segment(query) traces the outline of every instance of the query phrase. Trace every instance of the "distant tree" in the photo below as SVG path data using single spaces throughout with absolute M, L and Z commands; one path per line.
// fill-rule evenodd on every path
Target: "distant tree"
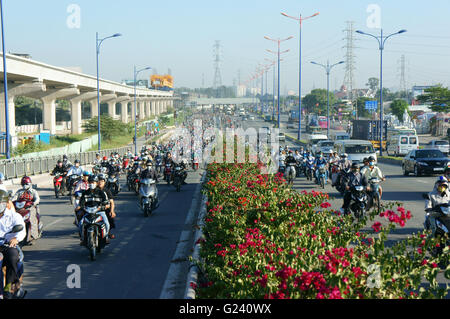
M 356 100 L 355 104 L 356 102 L 357 113 L 359 118 L 368 118 L 371 116 L 371 112 L 366 109 L 365 106 L 367 101 L 376 101 L 376 99 L 369 98 L 365 97 L 360 97 Z
M 380 80 L 378 78 L 372 77 L 368 79 L 368 83 L 365 85 L 367 86 L 373 91 L 377 90 L 379 88 Z
M 396 100 L 395 99 L 391 105 L 391 110 L 394 115 L 398 118 L 400 122 L 403 122 L 403 116 L 405 112 L 405 111 L 409 111 L 409 105 L 406 101 L 399 99 Z
M 424 104 L 430 104 L 432 111 L 437 112 L 444 112 L 446 113 L 450 111 L 450 91 L 448 88 L 444 88 L 442 85 L 438 85 L 438 86 L 426 89 L 425 88 L 424 94 L 417 97 L 418 101 Z
M 327 90 L 323 89 L 316 89 L 311 91 L 311 93 L 305 96 L 302 100 L 302 104 L 305 109 L 308 113 L 320 114 L 325 115 L 327 111 Z M 333 105 L 337 102 L 337 100 L 334 93 L 330 92 L 330 115 L 332 110 Z
M 115 120 L 107 115 L 102 115 L 100 118 L 101 134 L 103 139 L 110 141 L 113 137 L 122 135 L 127 132 L 127 125 L 123 123 L 119 120 Z M 93 117 L 83 124 L 83 127 L 87 133 L 98 133 L 98 117 Z

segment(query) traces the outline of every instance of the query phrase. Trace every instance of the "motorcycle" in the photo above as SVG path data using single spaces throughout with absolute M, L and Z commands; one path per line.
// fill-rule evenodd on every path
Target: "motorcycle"
M 10 286 L 12 287 L 10 288 L 12 296 L 11 295 L 10 299 L 24 299 L 28 291 L 22 289 L 23 276 L 24 272 L 24 255 L 19 245 L 17 245 L 16 248 L 19 254 L 19 260 L 17 265 L 19 282 Z M 23 225 L 16 225 L 10 232 L 5 235 L 22 232 L 23 228 Z M 5 247 L 10 247 L 8 243 L 4 242 L 7 240 L 4 238 L 0 238 L 0 246 Z M 3 265 L 0 259 L 0 270 L 4 275 L 6 272 L 6 266 Z M 4 285 L 5 287 L 5 282 L 6 276 L 3 276 L 3 282 L 0 282 L 0 288 L 3 292 Z M 8 296 L 3 296 L 6 297 Z
M 66 191 L 67 191 L 65 186 L 63 189 L 63 183 L 64 175 L 59 173 L 56 173 L 54 179 L 53 177 L 53 182 L 55 194 L 55 196 L 58 200 L 59 196 L 63 196 Z
M 351 202 L 350 207 L 349 205 L 351 211 L 358 220 L 359 221 L 361 221 L 364 217 L 366 213 L 367 207 L 368 197 L 365 191 L 364 186 L 352 186 L 350 192 L 351 190 Z
M 164 175 L 164 179 L 167 183 L 167 185 L 170 185 L 171 180 L 172 176 L 172 171 L 171 164 L 166 164 L 165 167 Z
M 120 185 L 118 177 L 118 175 L 110 175 L 107 180 L 106 187 L 106 188 L 110 190 L 113 195 L 116 196 L 120 191 Z
M 431 213 L 438 214 L 438 217 L 434 218 L 435 237 L 440 239 L 439 245 L 432 250 L 431 253 L 434 257 L 438 256 L 442 254 L 445 247 L 450 245 L 450 236 L 449 232 L 450 228 L 450 206 L 447 202 L 446 204 L 437 205 L 430 211 L 426 212 L 424 224 L 426 230 L 430 231 L 432 228 L 430 217 Z M 423 194 L 423 199 L 429 200 L 429 194 Z
M 84 207 L 84 216 L 82 217 L 79 225 L 81 238 L 83 239 L 83 245 L 89 250 L 90 256 L 91 261 L 95 261 L 97 253 L 101 253 L 101 250 L 107 245 L 106 238 L 107 238 L 106 225 L 104 221 L 102 216 L 98 214 L 101 210 L 101 207 L 92 207 Z
M 32 241 L 32 237 L 31 230 L 32 226 L 31 219 L 31 209 L 33 209 L 33 202 L 25 200 L 18 200 L 13 202 L 16 212 L 21 215 L 24 221 L 26 229 L 26 236 L 23 241 L 19 243 L 21 246 L 30 245 Z M 42 237 L 43 226 L 40 220 L 40 216 L 36 211 L 36 222 L 38 226 L 38 238 Z
M 145 217 L 149 217 L 152 213 L 152 212 L 155 208 L 156 198 L 156 180 L 146 178 L 141 181 L 141 185 L 139 190 L 140 200 L 140 207 L 143 212 Z
M 325 165 L 322 164 L 317 167 L 318 173 L 318 183 L 324 190 L 326 183 L 327 185 L 327 171 Z
M 370 196 L 370 207 L 375 207 L 379 212 L 381 209 L 381 200 L 379 188 L 377 186 L 381 181 L 380 179 L 376 178 L 371 178 L 369 181 L 370 186 L 371 184 L 371 190 L 369 194 Z M 377 189 L 377 191 L 374 190 Z
M 309 161 L 307 161 L 306 166 L 306 174 L 307 180 L 312 181 L 314 174 L 314 163 Z
M 162 159 L 159 157 L 157 157 L 156 160 L 156 171 L 158 175 L 159 176 L 162 172 Z
M 293 163 L 289 163 L 286 172 L 288 185 L 293 185 L 294 180 L 296 175 L 296 171 L 295 166 L 297 165 Z
M 102 166 L 100 165 L 102 164 L 97 164 L 92 168 L 93 174 L 97 175 L 101 173 Z
M 71 175 L 69 178 L 69 187 L 70 191 L 69 193 L 70 199 L 70 203 L 73 204 L 73 199 L 76 186 L 81 179 L 81 176 L 77 175 Z
M 173 178 L 173 184 L 176 188 L 176 191 L 180 193 L 182 181 L 182 174 L 183 170 L 182 167 L 178 166 L 176 166 Z

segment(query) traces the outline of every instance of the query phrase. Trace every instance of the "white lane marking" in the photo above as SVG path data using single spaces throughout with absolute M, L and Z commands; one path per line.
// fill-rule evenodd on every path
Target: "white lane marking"
M 59 219 L 49 224 L 45 225 L 44 224 L 44 229 L 47 229 L 51 226 L 63 220 L 61 219 Z

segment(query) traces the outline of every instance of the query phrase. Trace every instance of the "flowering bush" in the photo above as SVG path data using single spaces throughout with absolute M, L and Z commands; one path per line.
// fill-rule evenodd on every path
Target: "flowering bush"
M 338 212 L 329 211 L 328 195 L 320 192 L 296 192 L 287 186 L 281 175 L 261 175 L 259 164 L 218 164 L 209 164 L 204 192 L 208 197 L 203 238 L 196 243 L 201 245 L 200 255 L 203 261 L 198 265 L 201 271 L 201 279 L 196 287 L 198 298 L 247 298 L 254 299 L 315 298 L 319 299 L 364 298 L 443 298 L 449 289 L 438 286 L 436 277 L 440 268 L 436 265 L 449 262 L 448 246 L 439 258 L 426 257 L 426 252 L 431 250 L 437 243 L 425 233 L 415 234 L 387 249 L 384 244 L 388 233 L 396 227 L 403 227 L 412 214 L 401 206 L 376 214 L 383 219 L 384 227 L 381 222 L 375 222 L 369 230 L 364 229 L 365 221 L 358 223 Z M 422 285 L 427 280 L 427 289 Z M 449 277 L 449 267 L 445 275 Z M 376 218 L 375 213 L 369 219 Z

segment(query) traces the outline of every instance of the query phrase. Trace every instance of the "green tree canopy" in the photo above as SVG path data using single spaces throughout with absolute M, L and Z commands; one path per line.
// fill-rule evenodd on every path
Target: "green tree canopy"
M 368 79 L 368 83 L 365 85 L 367 86 L 373 91 L 377 90 L 379 88 L 380 80 L 378 78 L 372 77 Z
M 398 118 L 400 122 L 403 122 L 403 116 L 405 112 L 405 111 L 409 111 L 409 104 L 404 100 L 397 99 L 396 101 L 395 99 L 391 105 L 391 110 L 394 115 Z
M 327 90 L 323 89 L 313 89 L 311 93 L 305 96 L 302 100 L 302 106 L 306 109 L 308 113 L 312 113 L 317 114 L 320 112 L 320 114 L 325 115 L 327 111 Z M 338 101 L 334 93 L 330 92 L 330 114 L 333 110 L 333 105 Z
M 102 138 L 106 140 L 111 141 L 113 137 L 122 135 L 128 132 L 128 128 L 127 125 L 118 120 L 114 120 L 114 119 L 106 115 L 102 115 L 100 118 L 101 132 Z M 89 120 L 83 124 L 83 127 L 87 133 L 98 133 L 98 117 L 94 117 Z
M 426 89 L 425 88 L 425 93 L 417 98 L 420 103 L 426 104 L 430 104 L 432 111 L 437 112 L 445 112 L 445 113 L 450 111 L 450 91 L 448 88 L 444 88 L 442 85 L 438 85 L 438 86 Z

